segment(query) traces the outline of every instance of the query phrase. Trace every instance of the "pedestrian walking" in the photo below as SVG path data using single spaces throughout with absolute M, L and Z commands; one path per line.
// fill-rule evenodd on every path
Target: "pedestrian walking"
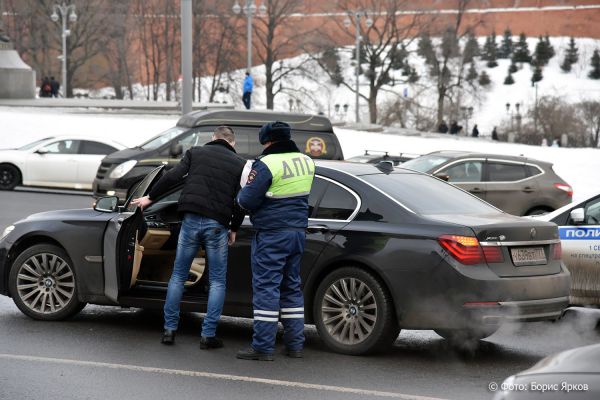
M 259 141 L 265 147 L 262 155 L 254 162 L 246 185 L 238 195 L 239 205 L 250 212 L 252 224 L 255 230 L 251 251 L 254 322 L 251 347 L 238 351 L 237 359 L 272 361 L 279 318 L 284 326 L 283 342 L 286 348 L 286 355 L 295 358 L 303 357 L 304 335 L 304 302 L 301 288 L 300 265 L 305 243 L 305 230 L 308 224 L 308 198 L 314 176 L 315 166 L 311 158 L 300 152 L 295 143 L 291 140 L 290 127 L 287 123 L 277 121 L 264 125 L 259 132 Z
M 251 107 L 251 99 L 253 88 L 253 79 L 249 72 L 246 72 L 246 75 L 243 84 L 243 102 L 245 107 L 249 110 Z
M 472 130 L 472 137 L 477 137 L 479 136 L 479 132 L 477 124 L 475 124 Z
M 55 97 L 55 98 L 59 97 L 59 95 L 60 83 L 52 76 L 50 79 L 51 93 L 51 97 Z
M 176 257 L 172 274 L 169 282 L 164 309 L 164 330 L 161 342 L 165 344 L 173 344 L 178 326 L 180 306 L 185 281 L 187 280 L 193 259 L 197 256 L 200 246 L 204 247 L 208 264 L 209 292 L 207 312 L 203 321 L 200 344 L 201 349 L 221 348 L 224 344 L 216 335 L 216 329 L 223 307 L 225 295 L 228 252 L 227 245 L 235 243 L 236 233 L 244 218 L 244 212 L 236 206 L 235 198 L 240 188 L 240 180 L 245 160 L 237 155 L 234 149 L 235 137 L 233 130 L 225 125 L 215 128 L 211 141 L 203 146 L 193 147 L 187 151 L 179 164 L 160 178 L 147 196 L 134 200 L 133 204 L 145 208 L 161 195 L 185 178 L 185 182 L 178 204 L 179 212 L 184 215 L 177 246 Z
M 453 135 L 459 134 L 463 127 L 459 125 L 458 124 L 456 121 L 452 121 L 450 128 L 450 134 L 455 134 Z
M 499 139 L 497 131 L 497 128 L 494 126 L 491 136 L 492 136 L 492 140 L 496 141 L 500 140 Z
M 440 133 L 444 133 L 444 134 L 448 132 L 448 127 L 445 121 L 443 119 L 438 127 L 438 132 Z
M 48 77 L 44 77 L 42 80 L 40 87 L 40 91 L 39 96 L 42 97 L 51 97 L 52 90 L 50 80 Z

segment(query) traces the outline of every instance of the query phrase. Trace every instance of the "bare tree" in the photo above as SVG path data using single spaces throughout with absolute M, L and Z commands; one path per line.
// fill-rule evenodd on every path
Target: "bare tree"
M 592 146 L 596 147 L 600 146 L 599 138 L 600 134 L 600 101 L 594 100 L 588 100 L 582 102 L 578 104 L 578 108 L 579 108 L 582 115 L 582 121 L 586 126 L 591 136 Z

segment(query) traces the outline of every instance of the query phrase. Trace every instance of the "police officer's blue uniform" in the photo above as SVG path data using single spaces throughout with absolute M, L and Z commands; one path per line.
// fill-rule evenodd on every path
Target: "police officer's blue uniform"
M 284 343 L 288 352 L 300 355 L 304 342 L 304 306 L 300 276 L 300 264 L 305 242 L 305 232 L 308 222 L 308 197 L 314 176 L 315 167 L 311 158 L 299 152 L 294 142 L 290 140 L 290 126 L 281 122 L 275 122 L 264 126 L 261 130 L 260 143 L 273 142 L 254 163 L 246 186 L 239 192 L 238 201 L 241 207 L 250 211 L 252 224 L 256 231 L 252 245 L 251 259 L 253 278 L 254 331 L 251 350 L 238 352 L 238 358 L 255 359 L 270 359 L 274 349 L 278 320 L 284 325 Z

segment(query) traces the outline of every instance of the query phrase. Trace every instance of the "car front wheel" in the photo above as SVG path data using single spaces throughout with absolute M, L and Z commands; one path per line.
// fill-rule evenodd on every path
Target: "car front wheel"
M 33 246 L 27 249 L 17 257 L 11 269 L 9 279 L 9 289 L 14 302 L 23 313 L 32 318 L 40 320 L 61 320 L 72 316 L 79 312 L 86 305 L 78 300 L 75 273 L 72 262 L 66 252 L 59 247 L 47 244 Z
M 13 165 L 7 164 L 0 164 L 0 190 L 11 190 L 15 188 L 19 184 L 21 180 L 21 175 L 19 169 Z
M 399 330 L 391 297 L 383 284 L 372 274 L 362 269 L 355 267 L 345 267 L 336 270 L 326 276 L 317 289 L 314 300 L 313 313 L 316 326 L 320 336 L 327 346 L 334 351 L 345 354 L 354 355 L 366 354 L 381 350 L 390 346 L 398 336 Z

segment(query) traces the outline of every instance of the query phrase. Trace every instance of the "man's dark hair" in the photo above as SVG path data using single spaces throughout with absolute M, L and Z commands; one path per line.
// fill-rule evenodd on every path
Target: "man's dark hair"
M 236 142 L 235 141 L 235 136 L 234 131 L 230 127 L 223 125 L 216 128 L 215 129 L 213 133 L 216 138 L 225 140 L 230 143 Z
M 52 80 L 56 79 L 52 76 L 49 78 Z
M 251 73 L 247 71 L 245 74 L 247 76 L 251 75 L 249 74 Z

